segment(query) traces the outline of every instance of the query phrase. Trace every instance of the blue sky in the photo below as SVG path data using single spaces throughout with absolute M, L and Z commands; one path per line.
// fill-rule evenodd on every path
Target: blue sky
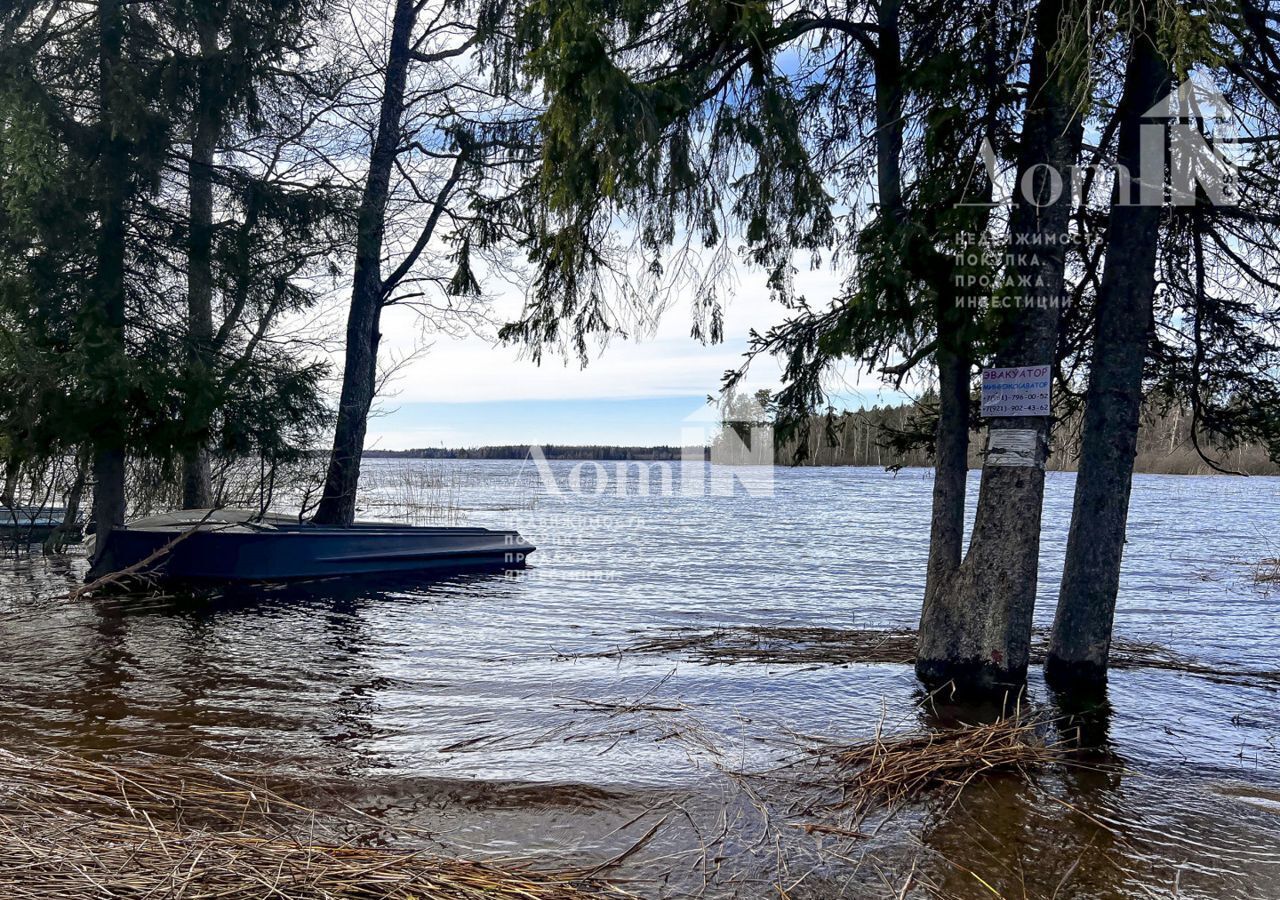
M 486 445 L 561 444 L 602 444 L 626 446 L 679 445 L 705 441 L 705 431 L 698 416 L 705 407 L 706 395 L 613 399 L 541 399 L 452 403 L 431 402 L 402 404 L 371 421 L 367 449 L 454 448 Z M 852 407 L 904 400 L 906 395 L 885 394 L 851 397 L 841 405 Z
M 410 447 L 453 447 L 492 444 L 523 444 L 538 443 L 644 445 L 681 443 L 683 429 L 689 427 L 683 420 L 703 407 L 704 395 L 624 399 L 538 399 L 460 403 L 408 403 L 371 423 L 371 431 L 376 431 L 386 446 L 371 440 L 370 449 L 404 449 Z

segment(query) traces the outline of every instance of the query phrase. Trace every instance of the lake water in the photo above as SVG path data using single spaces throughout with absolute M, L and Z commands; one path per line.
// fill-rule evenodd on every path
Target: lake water
M 778 896 L 895 896 L 913 866 L 955 897 L 1011 897 L 1280 897 L 1280 722 L 1275 685 L 1140 668 L 1113 673 L 1103 739 L 1124 769 L 1049 773 L 1032 784 L 1006 779 L 972 785 L 954 806 L 923 804 L 894 817 L 874 838 L 844 844 L 803 831 L 791 800 L 741 774 L 768 771 L 817 737 L 853 741 L 884 729 L 919 727 L 921 693 L 908 665 L 714 664 L 680 655 L 600 654 L 679 630 L 742 626 L 915 627 L 922 589 L 932 480 L 928 470 L 782 469 L 773 471 L 772 496 L 754 496 L 739 482 L 726 497 L 690 487 L 675 465 L 671 494 L 652 470 L 646 495 L 638 470 L 551 462 L 552 481 L 528 461 L 366 462 L 370 517 L 404 514 L 409 503 L 457 507 L 436 517 L 473 524 L 515 526 L 539 548 L 524 572 L 413 582 L 326 582 L 217 596 L 146 602 L 57 600 L 83 575 L 83 559 L 7 558 L 0 581 L 0 739 L 13 744 L 251 759 L 289 776 L 322 775 L 362 807 L 430 829 L 450 849 L 591 863 L 610 860 L 655 829 L 620 870 L 641 895 Z M 1219 668 L 1273 670 L 1280 645 L 1280 596 L 1252 583 L 1256 563 L 1280 555 L 1280 479 L 1137 476 L 1116 625 L 1119 638 L 1158 643 Z M 1051 623 L 1070 511 L 1073 474 L 1049 473 L 1037 624 Z M 1029 704 L 1051 700 L 1034 672 Z

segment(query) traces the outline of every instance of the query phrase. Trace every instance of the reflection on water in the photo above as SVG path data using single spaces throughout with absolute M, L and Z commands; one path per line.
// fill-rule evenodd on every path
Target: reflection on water
M 781 470 L 775 498 L 561 495 L 511 505 L 503 497 L 539 490 L 517 463 L 457 463 L 469 523 L 517 525 L 541 549 L 524 574 L 385 581 L 335 581 L 150 600 L 60 600 L 84 571 L 82 559 L 6 559 L 0 581 L 0 745 L 251 758 L 301 785 L 314 778 L 381 815 L 426 826 L 452 846 L 501 855 L 538 851 L 598 864 L 625 851 L 660 824 L 625 863 L 650 892 L 678 896 L 710 884 L 713 893 L 754 897 L 773 892 L 784 857 L 795 896 L 894 896 L 911 870 L 959 897 L 1035 897 L 1280 897 L 1280 788 L 1275 740 L 1280 728 L 1275 692 L 1152 669 L 1117 672 L 1103 701 L 1080 708 L 1061 707 L 1036 677 L 1024 702 L 1056 709 L 1095 758 L 1124 763 L 1047 773 L 1032 784 L 1000 778 L 971 785 L 955 805 L 931 804 L 898 814 L 871 840 L 851 843 L 804 833 L 787 803 L 733 773 L 769 770 L 795 753 L 803 735 L 857 740 L 878 728 L 979 718 L 983 711 L 924 702 L 908 666 L 726 665 L 655 656 L 585 657 L 670 627 L 746 625 L 913 626 L 918 613 L 931 485 L 926 473 L 859 470 Z M 1248 582 L 1251 562 L 1275 553 L 1274 523 L 1280 520 L 1280 480 L 1143 477 L 1136 485 L 1117 629 L 1127 638 L 1159 642 L 1216 663 L 1275 669 L 1280 603 Z M 1050 473 L 1038 625 L 1050 622 L 1071 500 L 1071 475 Z

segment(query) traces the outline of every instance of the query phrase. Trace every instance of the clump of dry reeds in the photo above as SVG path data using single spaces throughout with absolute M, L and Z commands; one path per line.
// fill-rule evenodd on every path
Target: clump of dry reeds
M 617 649 L 590 654 L 600 657 L 628 654 L 686 655 L 704 662 L 752 662 L 782 664 L 910 663 L 915 660 L 916 632 L 904 629 L 847 629 L 810 626 L 763 626 L 726 628 L 692 632 L 679 630 Z
M 544 873 L 518 866 L 467 861 L 410 850 L 360 846 L 343 842 L 321 816 L 247 781 L 194 765 L 154 762 L 119 767 L 63 754 L 35 759 L 0 751 L 0 896 L 15 899 L 41 897 L 169 897 L 187 900 L 222 900 L 374 898 L 393 900 L 472 900 L 486 898 L 533 900 L 573 900 L 601 893 L 605 889 L 575 874 Z
M 878 732 L 874 738 L 851 745 L 822 751 L 831 758 L 841 775 L 842 807 L 850 811 L 855 822 L 877 809 L 893 808 L 941 790 L 954 796 L 976 779 L 999 773 L 1027 776 L 1032 770 L 1067 759 L 1068 748 L 1044 740 L 1041 724 L 1034 719 L 1014 714 L 990 723 L 938 730 L 918 731 L 888 736 Z
M 1280 584 L 1280 557 L 1275 558 L 1262 559 L 1255 568 L 1254 579 L 1257 584 Z
M 680 655 L 706 663 L 751 663 L 781 665 L 913 664 L 917 646 L 917 632 L 907 629 L 836 628 L 770 625 L 721 628 L 707 631 L 671 630 L 659 636 L 609 650 L 586 654 L 594 658 L 630 655 Z M 1196 661 L 1157 644 L 1116 637 L 1111 643 L 1109 664 L 1112 669 L 1160 669 L 1242 684 L 1280 684 L 1280 671 L 1251 670 Z M 1043 663 L 1048 645 L 1048 631 L 1038 630 L 1033 634 L 1030 661 L 1034 666 Z M 1280 584 L 1280 562 L 1274 580 Z

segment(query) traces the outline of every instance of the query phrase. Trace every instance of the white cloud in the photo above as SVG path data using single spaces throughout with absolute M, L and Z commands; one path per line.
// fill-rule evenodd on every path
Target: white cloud
M 652 339 L 612 340 L 584 370 L 577 361 L 548 353 L 540 366 L 523 357 L 515 347 L 493 343 L 477 336 L 433 338 L 429 349 L 402 366 L 391 386 L 389 403 L 440 402 L 474 402 L 531 399 L 627 399 L 649 397 L 704 395 L 717 391 L 724 372 L 742 363 L 750 328 L 762 332 L 782 320 L 785 310 L 770 302 L 757 277 L 743 280 L 725 315 L 725 342 L 706 346 L 690 337 L 689 312 L 678 304 L 666 314 Z M 383 317 L 383 355 L 388 358 L 409 354 L 423 338 L 413 311 L 393 308 Z M 758 358 L 749 377 L 752 385 L 776 386 L 781 370 L 772 358 Z M 831 273 L 807 273 L 805 288 L 816 301 L 829 299 L 837 284 Z M 517 297 L 502 297 L 497 304 L 500 316 L 513 316 L 520 309 Z

